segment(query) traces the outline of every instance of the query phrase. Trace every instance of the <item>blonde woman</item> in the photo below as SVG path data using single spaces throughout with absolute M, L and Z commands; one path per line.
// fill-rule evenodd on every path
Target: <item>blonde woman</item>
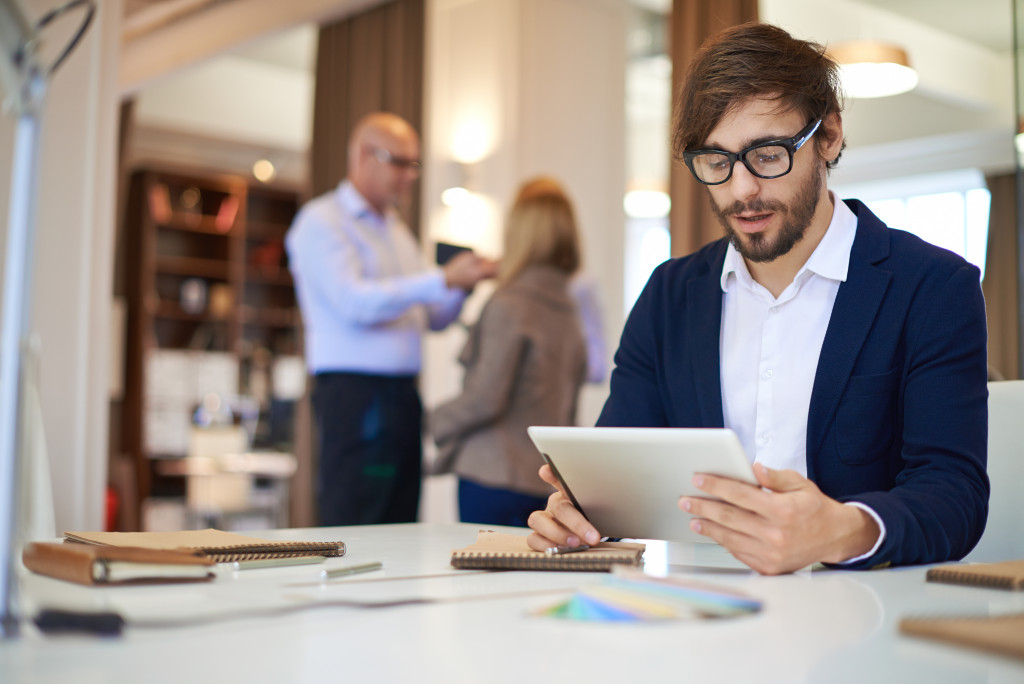
M 464 522 L 526 526 L 530 512 L 543 509 L 552 490 L 536 473 L 543 461 L 525 431 L 529 425 L 574 425 L 578 393 L 587 371 L 586 348 L 569 283 L 580 262 L 579 238 L 572 203 L 559 183 L 543 176 L 522 185 L 507 218 L 498 287 L 475 325 L 459 358 L 466 371 L 461 395 L 436 409 L 428 422 L 440 452 L 441 470 L 453 470 L 458 475 L 460 519 Z

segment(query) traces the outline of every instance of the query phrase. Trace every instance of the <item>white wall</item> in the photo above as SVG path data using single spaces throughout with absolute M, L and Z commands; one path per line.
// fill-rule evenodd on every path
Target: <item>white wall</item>
M 31 320 L 31 329 L 41 342 L 40 389 L 45 436 L 49 449 L 58 529 L 100 529 L 107 462 L 108 352 L 112 286 L 116 180 L 117 76 L 122 0 L 103 0 L 85 38 L 51 82 L 43 116 Z M 12 154 L 12 121 L 6 117 L 0 125 L 0 206 L 5 235 Z M 75 22 L 71 15 L 45 36 L 46 52 L 51 58 Z M 36 18 L 54 5 L 48 0 L 31 0 L 21 3 Z
M 312 125 L 313 75 L 309 71 L 260 62 L 229 54 L 213 58 L 198 68 L 190 68 L 160 81 L 139 94 L 135 115 L 138 124 L 170 129 L 294 150 L 304 150 L 308 145 Z
M 614 350 L 621 330 L 624 217 L 621 204 L 625 181 L 625 4 L 617 0 L 433 0 L 428 3 L 428 46 L 424 142 L 427 164 L 422 183 L 427 250 L 436 239 L 458 239 L 496 256 L 500 247 L 503 215 L 520 182 L 541 172 L 561 178 L 574 200 L 584 240 L 584 266 L 600 283 L 609 348 Z M 428 405 L 454 395 L 462 375 L 454 361 L 465 335 L 454 329 L 427 342 L 424 396 Z M 477 158 L 469 171 L 471 188 L 480 195 L 485 206 L 472 230 L 454 223 L 450 211 L 440 203 L 440 193 L 458 177 L 456 157 Z M 604 399 L 604 389 L 595 389 L 586 396 L 580 422 L 592 423 Z M 472 129 L 478 145 L 467 153 L 462 142 Z M 471 321 L 476 311 L 471 304 L 463 319 Z
M 551 174 L 562 180 L 575 202 L 584 243 L 584 267 L 599 280 L 609 350 L 615 349 L 621 328 L 624 227 L 622 203 L 625 181 L 625 111 L 626 5 L 620 0 L 427 0 L 428 24 L 424 140 L 426 167 L 421 186 L 427 250 L 437 238 L 467 243 L 488 254 L 499 255 L 503 216 L 520 182 L 535 174 Z M 462 373 L 455 360 L 465 340 L 464 330 L 454 328 L 426 340 L 422 392 L 427 409 L 458 394 Z M 440 192 L 463 179 L 477 195 L 477 203 L 460 217 L 440 203 Z M 436 482 L 427 484 L 425 518 L 440 519 L 452 516 L 450 488 Z M 586 388 L 579 417 L 582 424 L 593 424 L 607 393 L 607 386 Z M 480 292 L 467 306 L 462 319 L 473 321 L 487 292 Z M 463 170 L 458 160 L 471 163 Z

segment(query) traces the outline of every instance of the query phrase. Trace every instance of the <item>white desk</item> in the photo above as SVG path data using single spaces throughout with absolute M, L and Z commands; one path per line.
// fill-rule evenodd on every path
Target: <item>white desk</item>
M 651 623 L 586 623 L 528 616 L 529 609 L 554 603 L 580 585 L 599 581 L 600 574 L 527 572 L 474 573 L 449 568 L 449 551 L 473 542 L 478 526 L 418 524 L 272 531 L 258 535 L 279 539 L 345 540 L 348 556 L 317 565 L 238 571 L 222 567 L 216 580 L 206 584 L 90 589 L 27 573 L 23 580 L 25 599 L 32 609 L 45 604 L 69 608 L 115 609 L 130 620 L 162 616 L 194 616 L 337 599 L 380 600 L 407 597 L 464 597 L 511 593 L 508 597 L 386 608 L 331 607 L 274 616 L 175 628 L 128 628 L 121 638 L 107 639 L 79 636 L 43 637 L 29 624 L 18 640 L 0 642 L 0 683 L 17 684 L 140 682 L 520 682 L 524 681 L 693 682 L 1023 682 L 1024 662 L 898 635 L 898 618 L 909 615 L 1005 613 L 1024 611 L 1024 593 L 924 583 L 924 567 L 868 572 L 820 571 L 765 578 L 740 568 L 718 548 L 702 549 L 700 561 L 724 567 L 673 566 L 673 572 L 693 573 L 706 580 L 738 587 L 765 601 L 759 615 L 731 620 Z M 382 571 L 335 580 L 321 587 L 315 580 L 321 568 L 375 560 L 385 563 Z M 664 562 L 660 544 L 648 552 L 651 566 Z M 429 578 L 382 581 L 411 575 L 443 575 Z M 527 594 L 563 588 L 565 594 Z M 310 580 L 310 586 L 287 586 Z

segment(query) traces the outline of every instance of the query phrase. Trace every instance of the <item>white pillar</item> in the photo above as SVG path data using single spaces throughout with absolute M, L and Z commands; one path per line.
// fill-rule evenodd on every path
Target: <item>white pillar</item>
M 622 325 L 625 161 L 625 90 L 627 3 L 622 0 L 427 0 L 427 46 L 424 123 L 424 155 L 428 165 L 423 176 L 424 245 L 429 250 L 436 239 L 471 245 L 493 256 L 500 250 L 503 216 L 520 182 L 537 173 L 555 176 L 565 184 L 574 201 L 584 241 L 584 267 L 600 284 L 609 354 L 616 348 Z M 427 340 L 422 394 L 428 409 L 457 394 L 462 376 L 455 359 L 465 339 L 464 331 L 453 329 Z M 477 196 L 477 202 L 461 216 L 441 204 L 440 193 L 446 188 L 464 181 Z M 606 387 L 585 387 L 579 418 L 582 424 L 593 424 L 608 392 Z M 473 321 L 485 292 L 479 293 L 464 313 L 463 320 Z
M 122 0 L 101 0 L 89 32 L 50 82 L 42 123 L 31 328 L 40 341 L 39 387 L 45 435 L 50 459 L 58 531 L 73 529 L 101 529 L 108 454 L 108 355 L 112 289 L 116 183 L 116 150 L 119 95 L 117 82 Z M 0 122 L 0 216 L 6 221 L 11 168 L 13 120 L 5 116 Z M 75 22 L 71 14 L 43 34 L 48 54 L 56 54 Z M 50 0 L 25 0 L 24 7 L 33 20 L 55 5 Z

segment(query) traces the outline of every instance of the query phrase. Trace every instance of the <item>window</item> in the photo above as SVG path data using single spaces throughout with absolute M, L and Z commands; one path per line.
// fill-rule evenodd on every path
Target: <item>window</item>
M 883 221 L 891 227 L 908 231 L 931 243 L 957 253 L 979 268 L 984 279 L 989 222 L 990 194 L 981 173 L 975 169 L 838 187 L 834 191 L 839 197 L 860 199 Z

